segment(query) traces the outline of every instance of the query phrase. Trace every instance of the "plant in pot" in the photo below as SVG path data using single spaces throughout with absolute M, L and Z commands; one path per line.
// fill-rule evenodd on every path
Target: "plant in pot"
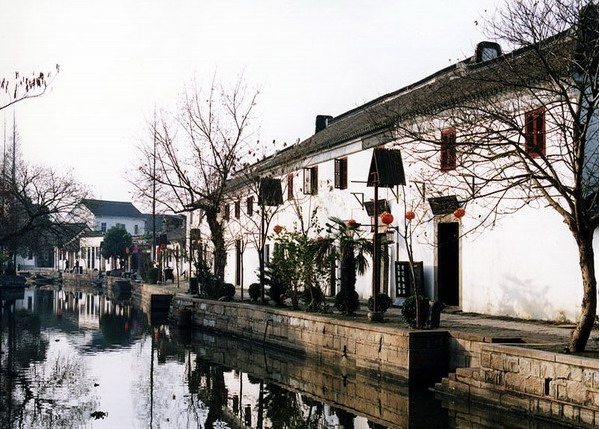
M 382 322 L 384 319 L 384 314 L 387 310 L 392 304 L 392 299 L 385 293 L 380 293 L 375 296 L 377 297 L 371 296 L 368 300 L 367 304 L 369 309 L 368 316 L 369 320 L 375 322 Z
M 317 241 L 318 250 L 315 255 L 317 259 L 323 261 L 329 261 L 328 256 L 333 256 L 339 259 L 341 267 L 341 290 L 335 298 L 335 307 L 345 315 L 354 315 L 359 306 L 358 294 L 355 289 L 357 274 L 364 274 L 368 265 L 367 256 L 373 255 L 373 245 L 371 240 L 366 237 L 364 231 L 359 229 L 361 225 L 352 219 L 347 222 L 335 217 L 330 217 L 331 222 L 326 224 L 329 236 Z

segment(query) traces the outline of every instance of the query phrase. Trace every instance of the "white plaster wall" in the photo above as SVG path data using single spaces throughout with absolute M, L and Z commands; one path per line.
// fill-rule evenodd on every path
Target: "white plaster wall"
M 93 229 L 97 231 L 101 231 L 101 224 L 106 222 L 106 231 L 118 223 L 123 224 L 128 233 L 132 235 L 143 235 L 145 232 L 144 218 L 113 217 L 96 217 L 94 222 Z M 135 234 L 135 225 L 139 226 L 138 227 L 138 232 L 139 233 Z
M 568 229 L 559 216 L 550 208 L 528 208 L 503 218 L 492 228 L 487 228 L 483 234 L 464 237 L 462 243 L 462 310 L 489 314 L 540 319 L 575 320 L 579 312 L 582 295 L 582 286 L 576 244 Z M 464 225 L 474 222 L 465 217 Z

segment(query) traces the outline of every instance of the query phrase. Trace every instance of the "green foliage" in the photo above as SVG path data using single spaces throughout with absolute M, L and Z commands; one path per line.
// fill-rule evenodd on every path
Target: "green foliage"
M 315 240 L 309 238 L 306 233 L 297 230 L 291 231 L 284 230 L 276 234 L 274 251 L 266 271 L 266 282 L 270 285 L 269 296 L 280 306 L 286 296 L 290 298 L 294 309 L 299 308 L 299 302 L 304 290 L 311 291 L 309 296 L 324 296 L 321 285 L 326 283 L 328 272 L 328 265 L 320 264 L 317 258 L 318 247 Z M 313 311 L 319 307 L 318 302 L 310 299 L 308 303 L 309 311 Z
M 235 295 L 236 291 L 236 290 L 235 286 L 231 283 L 223 283 L 221 287 L 220 294 L 221 297 L 225 296 L 223 297 L 231 298 Z
M 101 253 L 104 258 L 116 257 L 123 258 L 126 256 L 126 248 L 132 246 L 132 237 L 123 226 L 118 225 L 113 227 L 112 227 L 105 233 L 101 250 Z
M 160 273 L 158 268 L 154 267 L 151 267 L 147 269 L 144 277 L 148 283 L 152 284 L 156 284 L 158 282 L 159 276 Z
M 325 311 L 326 298 L 324 293 L 320 287 L 308 286 L 310 287 L 305 287 L 301 294 L 301 299 L 306 307 L 306 311 L 313 312 Z
M 348 315 L 354 314 L 358 310 L 360 306 L 358 293 L 354 290 L 344 291 L 343 290 L 335 296 L 335 308 L 342 313 Z
M 404 319 L 409 325 L 413 326 L 417 326 L 416 319 L 416 297 L 413 295 L 405 299 L 402 309 L 402 315 Z M 430 306 L 429 303 L 429 299 L 425 296 L 419 296 L 420 306 L 420 312 L 421 322 L 428 320 L 428 315 Z M 423 327 L 424 323 L 421 323 L 419 325 Z
M 374 297 L 370 297 L 367 304 L 370 311 L 385 312 L 392 304 L 392 299 L 385 293 L 379 293 L 376 297 L 376 307 Z
M 353 314 L 359 307 L 359 302 L 356 296 L 355 289 L 356 278 L 357 274 L 364 274 L 368 266 L 367 256 L 373 254 L 373 244 L 371 240 L 365 237 L 364 231 L 360 229 L 360 224 L 353 222 L 349 224 L 338 218 L 331 217 L 327 227 L 328 237 L 318 241 L 317 260 L 329 262 L 327 258 L 333 257 L 340 260 L 341 268 L 341 291 L 336 297 L 336 308 L 346 314 Z M 339 302 L 345 298 L 345 302 Z
M 258 283 L 253 283 L 249 285 L 248 289 L 248 293 L 250 297 L 253 301 L 257 301 L 260 296 L 261 292 L 260 284 Z

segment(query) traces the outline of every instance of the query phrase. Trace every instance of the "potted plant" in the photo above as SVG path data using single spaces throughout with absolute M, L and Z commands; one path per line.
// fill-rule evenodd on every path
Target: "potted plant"
M 369 320 L 375 322 L 382 322 L 384 318 L 384 314 L 387 310 L 392 304 L 392 299 L 385 293 L 380 293 L 375 296 L 377 297 L 371 296 L 368 300 L 367 304 L 369 309 L 368 316 Z
M 358 294 L 355 290 L 356 278 L 358 274 L 364 274 L 368 265 L 367 255 L 373 255 L 373 246 L 372 241 L 364 236 L 364 232 L 359 229 L 361 225 L 352 219 L 346 222 L 338 218 L 330 217 L 331 222 L 326 224 L 329 236 L 317 241 L 318 250 L 316 254 L 317 259 L 323 261 L 330 261 L 327 257 L 331 255 L 339 259 L 341 267 L 341 291 L 335 296 L 335 307 L 345 315 L 354 315 L 359 306 Z

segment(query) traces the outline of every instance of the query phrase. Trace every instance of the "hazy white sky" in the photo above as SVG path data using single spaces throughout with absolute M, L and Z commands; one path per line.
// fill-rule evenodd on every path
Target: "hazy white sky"
M 229 79 L 243 72 L 249 84 L 261 88 L 258 123 L 261 141 L 291 142 L 309 137 L 314 131 L 314 119 L 317 114 L 338 115 L 365 102 L 418 80 L 452 63 L 472 55 L 477 42 L 484 40 L 483 21 L 493 15 L 498 0 L 109 0 L 7 0 L 0 16 L 0 77 L 12 77 L 17 70 L 23 73 L 50 71 L 59 63 L 61 70 L 46 96 L 17 105 L 16 114 L 22 152 L 29 161 L 51 164 L 59 169 L 71 168 L 78 179 L 90 187 L 96 198 L 127 201 L 134 199 L 132 186 L 125 180 L 125 171 L 136 166 L 139 141 L 149 137 L 145 126 L 155 107 L 171 107 L 177 100 L 185 83 L 195 78 L 209 82 L 214 72 Z M 12 109 L 4 111 L 8 126 L 12 125 Z

